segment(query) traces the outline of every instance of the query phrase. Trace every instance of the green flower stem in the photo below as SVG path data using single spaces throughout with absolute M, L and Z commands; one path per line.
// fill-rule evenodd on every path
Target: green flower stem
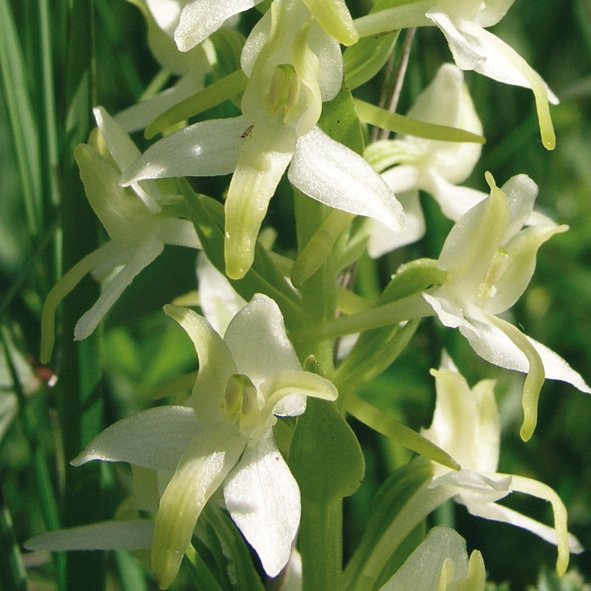
M 404 424 L 389 416 L 357 396 L 353 395 L 347 398 L 347 411 L 359 420 L 374 430 L 387 436 L 394 442 L 420 454 L 429 459 L 455 470 L 460 469 L 460 465 L 446 452 L 421 435 Z
M 449 142 L 471 142 L 481 144 L 485 143 L 485 138 L 477 134 L 454 127 L 428 123 L 394 113 L 358 99 L 354 99 L 355 110 L 362 121 L 390 131 L 427 139 Z
M 319 325 L 311 326 L 296 333 L 295 337 L 300 341 L 304 342 L 339 337 L 399 323 L 404 321 L 426 317 L 435 315 L 432 308 L 427 304 L 419 293 L 349 316 L 342 317 L 331 320 Z
M 302 302 L 310 326 L 320 325 L 334 318 L 336 313 L 336 293 L 337 279 L 332 253 L 326 253 L 322 263 L 316 271 L 302 282 L 301 287 Z M 330 215 L 328 208 L 294 190 L 294 203 L 298 244 L 300 253 L 305 252 L 307 246 L 314 238 L 319 228 Z M 296 345 L 296 349 L 302 360 L 311 354 L 315 356 L 326 374 L 330 376 L 333 366 L 333 344 L 331 335 L 325 336 L 321 335 L 317 338 L 309 339 Z M 296 343 L 300 340 L 296 336 Z
M 162 114 L 149 124 L 144 134 L 147 139 L 151 139 L 157 134 L 176 124 L 216 106 L 242 92 L 246 86 L 248 79 L 241 69 L 236 71 L 215 82 L 201 91 L 185 99 Z
M 323 264 L 338 238 L 354 217 L 353 215 L 336 209 L 330 212 L 314 234 L 306 244 L 299 254 L 292 268 L 291 277 L 292 281 L 296 287 L 301 286 L 303 282 L 316 272 Z
M 312 591 L 323 589 L 334 591 L 340 591 L 342 582 L 342 499 L 337 499 L 326 505 L 303 500 L 299 537 L 300 549 L 303 565 L 303 591 Z
M 342 498 L 336 499 L 326 504 L 309 499 L 302 495 L 302 513 L 299 536 L 303 575 L 303 590 L 329 589 L 338 591 L 342 570 Z M 312 326 L 334 317 L 336 313 L 336 292 L 337 280 L 332 253 L 328 253 L 320 267 L 301 283 L 302 303 Z M 329 214 L 327 208 L 294 190 L 297 237 L 300 254 L 304 252 L 307 246 Z M 332 374 L 333 364 L 333 340 L 329 337 L 321 338 L 306 342 L 301 347 L 296 344 L 296 351 L 304 358 L 313 353 L 326 375 Z

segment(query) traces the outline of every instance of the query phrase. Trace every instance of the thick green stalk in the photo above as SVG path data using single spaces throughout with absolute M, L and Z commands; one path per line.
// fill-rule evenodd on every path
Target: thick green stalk
M 328 504 L 317 503 L 302 496 L 302 512 L 299 536 L 303 575 L 303 591 L 311 591 L 317 589 L 328 589 L 338 591 L 340 579 L 342 575 L 342 499 L 338 498 Z M 330 253 L 325 261 L 315 273 L 302 282 L 301 289 L 303 306 L 311 325 L 315 326 L 335 317 L 337 279 L 333 264 L 333 257 Z M 295 190 L 295 207 L 298 248 L 301 253 L 328 213 L 326 208 Z M 325 372 L 331 374 L 333 367 L 333 339 L 319 339 L 306 342 L 298 352 L 303 357 L 313 354 Z
M 342 499 L 338 498 L 326 505 L 309 501 L 302 500 L 302 515 L 299 535 L 300 543 L 300 549 L 303 565 L 303 591 L 313 591 L 319 589 L 337 591 L 341 590 L 342 540 Z

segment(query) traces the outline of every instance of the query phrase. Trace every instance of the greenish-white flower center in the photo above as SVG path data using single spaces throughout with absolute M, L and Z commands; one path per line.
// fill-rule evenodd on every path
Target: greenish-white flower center
M 291 64 L 282 64 L 275 67 L 270 81 L 268 94 L 265 96 L 268 109 L 274 114 L 278 115 L 283 119 L 287 117 L 289 113 L 299 102 L 301 90 L 301 82 L 294 68 Z

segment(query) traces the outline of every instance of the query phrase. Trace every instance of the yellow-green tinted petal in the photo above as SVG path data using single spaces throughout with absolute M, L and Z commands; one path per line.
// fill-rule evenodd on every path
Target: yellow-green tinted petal
M 180 459 L 177 469 L 162 496 L 155 524 L 152 548 L 152 567 L 161 589 L 168 588 L 177 574 L 184 554 L 190 542 L 195 525 L 202 510 L 209 498 L 218 488 L 237 461 L 244 448 L 246 442 L 233 424 L 204 431 L 195 436 Z
M 305 4 L 327 33 L 342 44 L 348 46 L 356 43 L 359 37 L 351 16 L 344 0 L 304 0 Z

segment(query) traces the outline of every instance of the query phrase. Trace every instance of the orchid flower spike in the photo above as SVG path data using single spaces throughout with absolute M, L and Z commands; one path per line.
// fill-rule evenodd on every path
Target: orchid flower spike
M 88 144 L 79 144 L 75 151 L 75 157 L 90 205 L 108 233 L 110 240 L 98 249 L 90 253 L 70 269 L 51 290 L 45 302 L 42 314 L 42 328 L 41 361 L 46 364 L 50 358 L 54 342 L 54 325 L 57 306 L 89 272 L 103 285 L 103 290 L 97 301 L 76 323 L 74 336 L 76 340 L 87 339 L 133 279 L 163 251 L 165 244 L 185 246 L 191 248 L 201 248 L 192 222 L 176 218 L 183 203 L 180 197 L 163 196 L 154 181 L 135 183 L 127 190 L 119 186 L 121 170 L 129 166 L 139 155 L 139 151 L 127 134 L 100 106 L 94 112 L 100 133 L 108 151 L 106 157 Z
M 273 438 L 273 426 L 279 417 L 300 416 L 305 410 L 307 396 L 333 401 L 338 397 L 335 385 L 320 376 L 304 371 L 286 334 L 282 315 L 276 303 L 266 296 L 258 294 L 232 319 L 223 339 L 203 317 L 186 308 L 166 306 L 164 310 L 184 328 L 196 348 L 200 369 L 187 406 L 169 406 L 154 408 L 122 420 L 105 430 L 71 463 L 77 466 L 92 460 L 128 462 L 133 466 L 156 471 L 164 485 L 157 512 L 152 541 L 152 567 L 162 589 L 167 588 L 175 578 L 203 507 L 218 488 L 222 487 L 226 507 L 235 523 L 260 557 L 264 570 L 273 578 L 288 564 L 300 519 L 300 497 L 299 488 Z M 92 538 L 76 539 L 69 549 L 94 548 Z M 52 532 L 33 544 L 52 550 Z M 129 543 L 134 532 L 128 532 L 118 543 Z M 62 549 L 67 531 L 59 534 Z
M 548 102 L 557 103 L 558 99 L 548 88 L 542 79 L 515 50 L 487 30 L 501 20 L 515 0 L 413 0 L 406 2 L 391 2 L 387 0 L 379 4 L 378 10 L 353 21 L 361 37 L 410 27 L 437 26 L 445 36 L 457 66 L 463 70 L 472 70 L 503 83 L 530 88 L 534 94 L 543 144 L 548 149 L 555 148 L 555 136 L 549 110 Z
M 591 393 L 590 389 L 581 376 L 554 352 L 523 334 L 520 330 L 498 315 L 511 308 L 525 290 L 534 272 L 537 252 L 540 246 L 555 234 L 566 231 L 568 227 L 543 224 L 522 228 L 532 211 L 537 192 L 537 185 L 525 174 L 512 177 L 500 190 L 494 183 L 492 176 L 487 173 L 487 180 L 491 188 L 490 196 L 468 211 L 453 227 L 444 243 L 437 266 L 448 274 L 444 284 L 431 290 L 423 295 L 443 324 L 451 328 L 458 328 L 478 355 L 489 362 L 504 368 L 527 373 L 523 393 L 524 422 L 521 431 L 522 438 L 527 441 L 533 433 L 537 419 L 537 404 L 540 390 L 545 378 L 568 382 L 583 392 Z
M 261 0 L 140 0 L 146 3 L 158 25 L 172 37 L 182 53 L 188 51 L 205 40 L 229 19 L 259 4 Z M 358 35 L 344 0 L 300 0 L 304 3 L 327 33 L 340 43 L 350 45 L 358 41 Z
M 424 139 L 412 136 L 400 136 L 393 140 L 378 141 L 368 146 L 365 152 L 365 158 L 381 175 L 403 205 L 407 222 L 405 231 L 395 233 L 379 222 L 374 222 L 368 248 L 369 255 L 376 258 L 394 249 L 418 240 L 425 234 L 425 224 L 417 194 L 418 190 L 425 191 L 434 197 L 447 217 L 455 221 L 469 209 L 485 197 L 485 193 L 465 187 L 457 186 L 469 177 L 480 157 L 482 147 L 479 143 L 449 142 Z M 452 64 L 443 64 L 434 79 L 420 95 L 408 113 L 408 117 L 425 122 L 458 128 L 482 135 L 482 125 L 476 112 L 461 70 Z
M 320 116 L 323 102 L 335 97 L 342 84 L 342 56 L 337 42 L 324 32 L 302 0 L 275 0 L 252 32 L 243 49 L 241 66 L 249 78 L 242 100 L 243 116 L 197 123 L 162 139 L 149 148 L 136 163 L 124 172 L 122 183 L 126 185 L 145 179 L 185 176 L 212 176 L 233 173 L 226 201 L 225 244 L 226 275 L 234 279 L 242 278 L 252 264 L 256 238 L 271 198 L 285 170 L 289 166 L 288 177 L 293 185 L 307 195 L 330 207 L 380 220 L 397 232 L 404 224 L 403 209 L 383 180 L 358 154 L 333 140 L 316 125 Z
M 525 529 L 558 546 L 557 572 L 564 575 L 569 561 L 569 552 L 582 552 L 582 548 L 574 536 L 568 534 L 566 508 L 554 490 L 544 484 L 530 478 L 497 473 L 500 447 L 500 423 L 494 396 L 494 380 L 482 380 L 471 390 L 463 376 L 459 373 L 452 360 L 444 352 L 441 368 L 430 372 L 435 376 L 437 398 L 432 425 L 427 429 L 422 431 L 422 435 L 449 453 L 463 468 L 457 472 L 439 464 L 434 464 L 434 477 L 430 485 L 431 490 L 441 489 L 453 495 L 455 501 L 464 505 L 472 515 L 507 523 Z M 501 499 L 514 492 L 520 492 L 550 502 L 554 512 L 554 529 L 497 503 Z

